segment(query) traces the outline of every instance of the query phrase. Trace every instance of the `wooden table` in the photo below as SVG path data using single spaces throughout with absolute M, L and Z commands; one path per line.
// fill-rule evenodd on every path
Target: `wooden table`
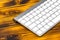
M 38 0 L 25 0 L 25 1 L 23 0 L 23 2 L 22 1 L 19 1 L 20 0 L 16 1 L 17 0 L 9 1 L 9 0 L 2 0 L 2 1 L 0 1 L 0 40 L 60 40 L 60 23 L 59 23 L 55 27 L 49 31 L 47 33 L 40 37 L 36 35 L 20 24 L 13 20 L 15 16 L 15 17 L 18 16 L 21 13 L 27 10 L 27 9 L 29 9 L 30 7 L 33 6 L 35 3 L 40 2 Z M 12 5 L 11 3 L 14 2 L 15 4 Z M 24 2 L 24 3 L 23 2 Z

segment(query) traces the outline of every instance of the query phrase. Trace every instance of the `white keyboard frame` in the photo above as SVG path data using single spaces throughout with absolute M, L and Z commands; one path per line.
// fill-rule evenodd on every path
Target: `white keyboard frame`
M 44 2 L 48 0 L 42 0 L 36 4 L 35 6 L 32 7 L 15 18 L 13 19 L 15 20 L 18 21 L 20 24 L 24 25 L 27 28 L 32 31 L 33 33 L 37 34 L 38 36 L 41 36 L 46 33 L 49 30 L 56 25 L 59 21 L 58 20 L 60 20 L 59 16 L 60 17 L 60 15 L 52 21 L 56 20 L 57 21 L 57 23 L 55 23 L 56 24 L 51 27 L 51 28 L 48 29 L 44 32 L 40 34 L 39 34 L 39 32 L 37 33 L 33 31 L 34 29 L 30 29 L 30 28 L 29 29 L 27 25 L 25 25 L 19 22 L 18 20 L 22 17 L 27 14 L 26 13 L 28 13 L 35 8 Z M 46 27 L 49 27 L 46 25 Z M 45 30 L 42 28 L 43 30 Z M 57 19 L 57 20 L 56 19 Z M 48 24 L 49 24 L 49 23 Z M 37 29 L 37 28 L 36 28 Z M 38 30 L 39 31 L 39 30 Z

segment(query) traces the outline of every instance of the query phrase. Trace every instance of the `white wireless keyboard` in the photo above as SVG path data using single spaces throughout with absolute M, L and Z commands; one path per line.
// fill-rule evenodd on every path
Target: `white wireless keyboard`
M 60 0 L 41 0 L 40 2 L 30 9 L 25 12 L 21 14 L 15 18 L 14 19 L 23 25 L 34 33 L 38 35 L 38 36 L 42 36 L 44 34 L 53 27 L 60 21 Z

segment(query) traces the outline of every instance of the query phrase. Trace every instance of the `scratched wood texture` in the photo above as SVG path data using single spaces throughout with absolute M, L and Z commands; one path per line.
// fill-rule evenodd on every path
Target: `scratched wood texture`
M 15 21 L 12 19 L 21 13 L 25 11 L 31 7 L 31 6 L 36 5 L 34 4 L 40 1 L 38 0 L 0 0 L 0 40 L 60 40 L 60 23 L 59 23 L 53 28 L 44 35 L 40 37 L 36 35 L 30 31 L 26 28 Z

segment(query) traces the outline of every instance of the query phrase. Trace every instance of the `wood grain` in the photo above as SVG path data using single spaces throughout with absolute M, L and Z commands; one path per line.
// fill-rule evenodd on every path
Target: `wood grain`
M 17 16 L 21 13 L 25 11 L 34 5 L 36 5 L 34 4 L 40 1 L 38 0 L 26 0 L 25 3 L 23 3 L 25 1 L 23 0 L 24 1 L 22 2 L 22 0 L 10 0 L 12 1 L 7 0 L 3 0 L 1 1 L 0 2 L 0 40 L 60 40 L 60 23 L 57 24 L 54 28 L 49 31 L 44 35 L 40 37 L 36 35 L 26 28 L 20 24 L 13 20 L 13 18 Z M 16 3 L 13 5 L 9 3 L 11 2 L 14 1 Z M 26 1 L 27 1 L 27 2 L 26 3 Z M 10 4 L 7 4 L 8 3 Z M 7 5 L 8 5 L 8 6 L 7 7 Z

